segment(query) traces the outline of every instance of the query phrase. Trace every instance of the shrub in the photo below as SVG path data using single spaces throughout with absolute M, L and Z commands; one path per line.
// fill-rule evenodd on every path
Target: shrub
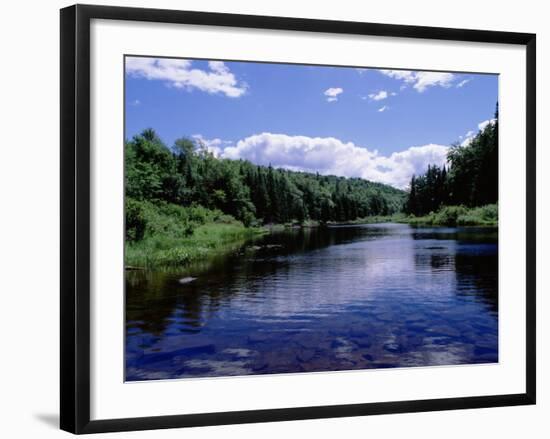
M 126 198 L 125 203 L 125 217 L 126 239 L 130 241 L 138 241 L 143 239 L 147 225 L 146 213 L 145 210 L 144 203 L 135 200 L 131 198 Z
M 441 225 L 455 226 L 458 224 L 458 220 L 460 216 L 467 214 L 468 209 L 461 205 L 459 206 L 446 206 L 440 209 L 435 215 L 432 213 L 433 218 L 433 223 Z

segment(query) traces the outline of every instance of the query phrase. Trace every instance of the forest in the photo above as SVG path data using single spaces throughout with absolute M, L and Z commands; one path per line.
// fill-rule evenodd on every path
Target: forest
M 132 204 L 135 210 L 136 202 L 168 203 L 184 207 L 199 206 L 212 210 L 218 210 L 237 219 L 247 226 L 257 226 L 267 224 L 303 223 L 308 220 L 324 223 L 331 221 L 342 222 L 375 215 L 390 215 L 401 211 L 406 193 L 393 187 L 357 178 L 348 178 L 307 173 L 254 165 L 248 161 L 215 158 L 200 141 L 183 138 L 176 140 L 172 147 L 168 148 L 152 129 L 147 129 L 125 144 L 125 167 L 127 204 Z M 136 233 L 132 231 L 133 219 L 127 217 L 130 238 Z

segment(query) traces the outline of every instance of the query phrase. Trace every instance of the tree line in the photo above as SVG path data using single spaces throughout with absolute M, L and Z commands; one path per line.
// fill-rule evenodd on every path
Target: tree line
M 217 209 L 241 221 L 247 226 L 274 223 L 303 222 L 309 220 L 322 222 L 336 221 L 343 222 L 374 215 L 390 215 L 402 210 L 405 192 L 386 185 L 357 178 L 347 178 L 292 171 L 266 166 L 253 165 L 250 161 L 215 158 L 200 141 L 186 138 L 177 139 L 172 147 L 167 147 L 152 129 L 148 129 L 125 143 L 125 173 L 126 195 L 129 200 L 163 202 L 184 206 L 200 206 L 210 209 Z
M 498 199 L 498 104 L 494 119 L 475 135 L 467 145 L 454 144 L 449 151 L 447 158 L 447 164 L 440 167 L 433 165 L 422 175 L 412 177 L 408 196 L 404 206 L 404 212 L 418 216 L 422 216 L 431 212 L 435 212 L 443 206 L 454 205 L 461 205 L 469 207 L 474 207 L 497 203 Z

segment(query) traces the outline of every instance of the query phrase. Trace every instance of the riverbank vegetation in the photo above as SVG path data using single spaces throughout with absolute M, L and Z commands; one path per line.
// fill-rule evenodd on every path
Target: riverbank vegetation
M 432 212 L 423 216 L 416 216 L 412 215 L 399 217 L 395 218 L 395 222 L 407 223 L 413 225 L 457 226 L 489 226 L 493 227 L 498 225 L 498 204 L 490 204 L 488 205 L 471 208 L 462 205 L 456 206 L 443 206 L 436 212 Z
M 226 252 L 237 247 L 245 241 L 265 233 L 266 230 L 255 227 L 246 227 L 240 222 L 218 210 L 212 210 L 197 206 L 183 207 L 163 202 L 138 201 L 128 198 L 126 202 L 126 230 L 125 263 L 128 268 L 145 268 L 174 267 L 183 266 L 221 252 Z
M 498 224 L 498 204 L 488 204 L 488 205 L 470 208 L 462 205 L 454 206 L 443 206 L 437 211 L 421 216 L 417 216 L 403 212 L 396 213 L 392 215 L 382 216 L 372 216 L 358 219 L 343 223 L 328 223 L 328 225 L 354 225 L 384 223 L 403 223 L 418 226 L 479 226 L 496 227 Z

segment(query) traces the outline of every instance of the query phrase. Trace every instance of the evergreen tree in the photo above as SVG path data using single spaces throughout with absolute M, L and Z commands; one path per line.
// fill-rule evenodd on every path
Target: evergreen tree
M 420 176 L 412 176 L 408 196 L 403 209 L 408 213 L 421 216 L 436 211 L 443 205 L 464 205 L 470 207 L 498 203 L 498 105 L 497 103 L 495 118 L 491 121 L 473 137 L 468 145 L 453 144 L 447 156 L 449 167 L 444 166 L 440 168 L 434 165 L 429 165 L 426 173 Z

